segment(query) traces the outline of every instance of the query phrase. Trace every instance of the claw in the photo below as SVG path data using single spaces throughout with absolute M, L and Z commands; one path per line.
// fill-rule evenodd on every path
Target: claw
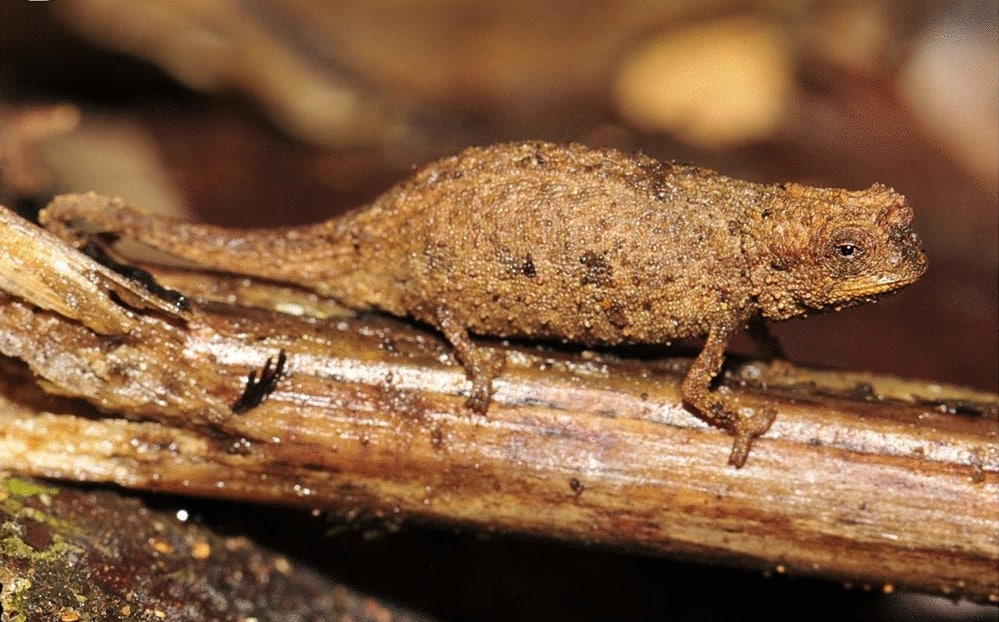
M 749 454 L 754 439 L 768 431 L 776 417 L 776 409 L 766 408 L 741 415 L 738 424 L 732 432 L 735 437 L 729 458 L 728 463 L 737 468 L 744 466 Z
M 488 384 L 484 386 L 475 386 L 473 382 L 471 394 L 466 402 L 466 406 L 474 412 L 481 415 L 485 415 L 491 400 L 491 390 Z

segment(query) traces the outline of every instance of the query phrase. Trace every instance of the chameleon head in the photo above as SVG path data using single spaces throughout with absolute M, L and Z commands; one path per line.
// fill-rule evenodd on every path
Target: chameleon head
M 874 301 L 915 281 L 926 271 L 928 263 L 919 238 L 911 226 L 912 210 L 903 196 L 878 183 L 862 191 L 816 188 L 786 183 L 775 193 L 768 209 L 761 214 L 763 237 L 753 240 L 766 260 L 754 272 L 754 282 L 763 315 L 773 319 L 783 319 L 816 310 L 839 309 Z

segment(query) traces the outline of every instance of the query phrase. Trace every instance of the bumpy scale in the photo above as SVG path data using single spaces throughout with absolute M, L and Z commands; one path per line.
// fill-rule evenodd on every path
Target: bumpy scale
M 926 270 L 927 260 L 911 224 L 912 213 L 903 196 L 879 184 L 860 192 L 789 184 L 763 185 L 732 179 L 706 169 L 586 146 L 525 142 L 470 149 L 428 165 L 363 208 L 320 224 L 285 229 L 233 230 L 157 217 L 115 200 L 95 208 L 62 196 L 43 212 L 41 221 L 66 239 L 83 240 L 83 233 L 108 232 L 127 236 L 208 268 L 298 284 L 357 310 L 373 309 L 417 319 L 437 327 L 450 343 L 473 383 L 468 405 L 482 413 L 488 407 L 497 364 L 473 343 L 468 333 L 500 337 L 541 338 L 592 345 L 663 343 L 679 338 L 706 337 L 705 345 L 682 382 L 682 399 L 706 421 L 736 436 L 729 463 L 743 465 L 752 440 L 770 427 L 776 412 L 741 407 L 737 396 L 710 390 L 710 383 L 720 369 L 731 336 L 748 325 L 758 342 L 776 352 L 761 319 L 779 320 L 871 302 L 916 280 Z

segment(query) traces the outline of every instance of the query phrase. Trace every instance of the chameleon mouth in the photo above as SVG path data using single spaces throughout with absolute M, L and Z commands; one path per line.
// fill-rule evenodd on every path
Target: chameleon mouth
M 894 293 L 919 279 L 926 269 L 919 269 L 900 275 L 893 275 L 889 277 L 871 277 L 853 280 L 840 284 L 831 291 L 829 298 L 835 302 L 830 306 L 852 306 L 865 302 L 871 302 L 887 295 Z
M 928 258 L 914 237 L 910 237 L 909 244 L 904 245 L 885 268 L 890 268 L 879 274 L 858 275 L 835 285 L 830 293 L 830 299 L 846 306 L 853 306 L 849 303 L 870 302 L 893 293 L 913 283 L 925 273 L 928 267 Z

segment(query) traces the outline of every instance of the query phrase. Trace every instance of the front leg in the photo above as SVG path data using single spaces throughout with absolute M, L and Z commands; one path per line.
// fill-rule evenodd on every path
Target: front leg
M 681 386 L 681 393 L 684 401 L 695 409 L 700 417 L 710 424 L 724 429 L 736 437 L 728 462 L 738 468 L 745 464 L 753 439 L 767 431 L 776 417 L 776 411 L 770 408 L 759 410 L 740 408 L 738 399 L 711 390 L 710 384 L 719 371 L 723 362 L 725 350 L 738 324 L 734 322 L 712 328 L 701 352 L 689 370 Z
M 485 413 L 491 400 L 492 392 L 492 380 L 502 368 L 506 358 L 501 355 L 497 360 L 490 356 L 488 352 L 474 344 L 465 327 L 447 305 L 440 305 L 435 312 L 437 327 L 447 339 L 472 382 L 471 394 L 465 404 L 474 411 L 481 414 Z

